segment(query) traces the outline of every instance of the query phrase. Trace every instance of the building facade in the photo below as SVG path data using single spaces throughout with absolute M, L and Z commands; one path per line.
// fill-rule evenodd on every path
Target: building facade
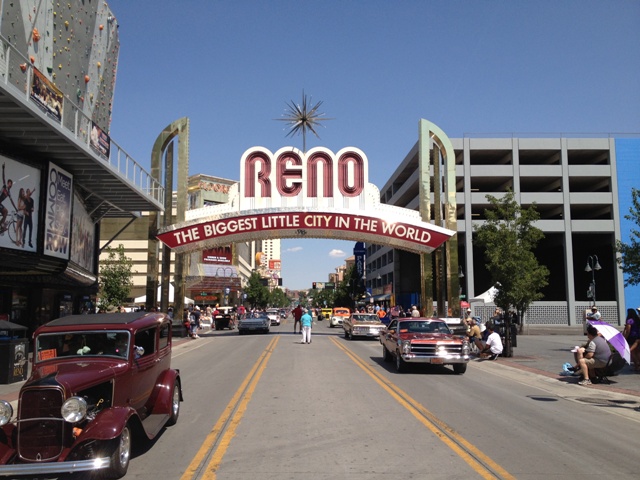
M 540 262 L 550 269 L 549 284 L 543 291 L 544 299 L 532 305 L 527 315 L 527 322 L 533 324 L 573 325 L 581 322 L 585 311 L 595 300 L 604 318 L 615 325 L 625 320 L 626 309 L 624 279 L 617 262 L 615 242 L 623 238 L 621 229 L 630 204 L 632 181 L 629 176 L 640 157 L 640 142 L 636 139 L 616 139 L 608 136 L 600 138 L 469 138 L 451 139 L 455 151 L 458 252 L 461 297 L 468 300 L 491 288 L 491 280 L 485 266 L 482 249 L 474 245 L 474 227 L 483 221 L 485 209 L 489 207 L 487 195 L 499 197 L 509 190 L 513 191 L 518 202 L 525 208 L 535 203 L 541 219 L 536 224 L 546 236 L 535 252 Z M 406 252 L 370 244 L 367 248 L 367 285 L 376 299 L 392 294 L 396 302 L 406 307 L 419 302 L 420 294 L 419 256 Z M 417 142 L 381 189 L 381 202 L 418 210 L 418 144 Z M 494 306 L 473 303 L 476 313 L 489 318 Z M 601 270 L 584 271 L 589 261 L 593 263 L 597 258 Z M 622 165 L 617 155 L 618 150 L 625 151 Z M 628 289 L 629 297 L 635 299 L 635 289 Z
M 164 200 L 164 188 L 121 149 L 109 135 L 113 97 L 119 50 L 118 24 L 106 2 L 71 2 L 63 9 L 58 9 L 52 0 L 38 2 L 0 2 L 0 160 L 3 184 L 1 199 L 0 251 L 3 260 L 0 266 L 0 318 L 25 326 L 31 331 L 41 324 L 64 315 L 92 311 L 98 288 L 97 254 L 100 223 L 105 218 L 135 218 L 139 211 L 161 211 Z

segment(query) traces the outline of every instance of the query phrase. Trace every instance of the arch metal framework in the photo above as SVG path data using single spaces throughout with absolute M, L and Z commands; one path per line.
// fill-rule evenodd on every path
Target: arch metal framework
M 304 153 L 293 147 L 284 147 L 274 153 L 262 147 L 253 147 L 243 154 L 240 165 L 240 182 L 230 189 L 228 203 L 186 211 L 182 220 L 178 216 L 171 226 L 167 220 L 157 232 L 157 238 L 177 254 L 241 242 L 272 238 L 330 238 L 372 243 L 415 252 L 421 255 L 421 299 L 427 313 L 433 309 L 433 271 L 440 316 L 447 316 L 443 311 L 446 299 L 452 308 L 451 315 L 459 315 L 455 187 L 455 159 L 451 142 L 441 129 L 426 120 L 421 120 L 419 129 L 420 167 L 419 211 L 407 209 L 380 203 L 380 193 L 376 186 L 368 182 L 368 163 L 365 154 L 355 147 L 347 147 L 335 153 L 321 146 Z M 158 139 L 154 151 L 162 151 L 173 137 L 181 131 L 176 124 L 186 119 L 181 119 L 168 127 Z M 178 199 L 186 200 L 186 189 L 182 195 L 178 188 Z M 186 168 L 181 168 L 185 176 L 183 183 L 186 187 Z M 176 295 L 184 294 L 176 288 Z M 172 211 L 169 204 L 165 211 Z

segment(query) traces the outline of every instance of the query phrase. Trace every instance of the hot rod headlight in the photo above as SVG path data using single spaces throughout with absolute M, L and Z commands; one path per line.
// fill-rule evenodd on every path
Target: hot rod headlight
M 85 418 L 87 411 L 87 403 L 84 398 L 80 397 L 71 397 L 65 401 L 61 408 L 61 414 L 64 420 L 71 423 L 75 423 Z
M 9 423 L 13 415 L 13 409 L 10 403 L 4 400 L 0 400 L 0 426 L 7 425 L 5 424 Z

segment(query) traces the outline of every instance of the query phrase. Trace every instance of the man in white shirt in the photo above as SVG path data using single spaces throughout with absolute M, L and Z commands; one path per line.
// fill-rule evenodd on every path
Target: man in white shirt
M 488 336 L 483 349 L 480 354 L 480 358 L 485 358 L 491 360 L 496 360 L 499 355 L 503 352 L 503 346 L 501 338 L 499 334 L 494 331 L 494 327 L 492 323 L 488 321 L 486 327 L 489 332 Z
M 587 319 L 589 320 L 593 320 L 598 321 L 601 319 L 601 315 L 596 306 L 594 305 L 591 309 L 591 313 L 587 314 Z

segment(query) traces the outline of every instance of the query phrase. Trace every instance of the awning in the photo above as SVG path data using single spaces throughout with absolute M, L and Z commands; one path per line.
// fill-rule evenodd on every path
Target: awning
M 384 294 L 380 295 L 376 295 L 372 297 L 374 301 L 383 301 L 388 300 L 391 298 L 391 294 Z

